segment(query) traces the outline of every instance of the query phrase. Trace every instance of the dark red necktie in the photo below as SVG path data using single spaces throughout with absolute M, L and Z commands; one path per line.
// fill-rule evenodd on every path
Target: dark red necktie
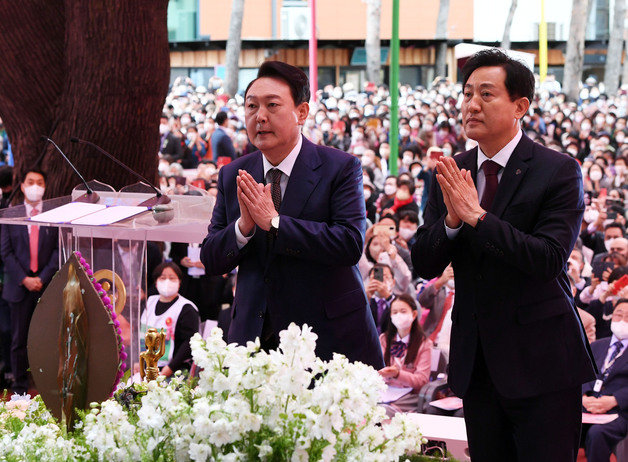
M 487 160 L 482 163 L 481 167 L 485 176 L 485 186 L 480 205 L 485 211 L 490 211 L 494 200 L 498 185 L 498 173 L 502 166 L 491 160 Z
M 271 195 L 276 211 L 278 212 L 280 207 L 281 201 L 281 191 L 280 182 L 282 173 L 280 169 L 273 168 L 269 170 L 271 185 Z

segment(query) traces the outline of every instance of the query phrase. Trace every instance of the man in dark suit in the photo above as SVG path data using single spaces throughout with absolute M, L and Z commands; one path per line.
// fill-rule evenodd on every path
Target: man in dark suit
M 585 449 L 588 462 L 609 462 L 611 454 L 619 442 L 623 440 L 628 434 L 628 356 L 625 352 L 628 342 L 628 299 L 621 299 L 616 302 L 611 324 L 612 336 L 593 342 L 591 347 L 599 372 L 597 380 L 583 384 L 582 393 L 582 404 L 586 411 L 593 414 L 618 414 L 617 418 L 609 423 L 591 425 L 586 433 L 585 444 Z
M 217 127 L 210 139 L 212 148 L 213 161 L 216 163 L 219 157 L 227 157 L 231 159 L 236 159 L 236 154 L 233 142 L 226 130 L 228 123 L 228 114 L 222 111 L 216 115 L 215 120 Z
M 281 62 L 264 62 L 245 93 L 245 116 L 249 139 L 261 150 L 238 159 L 220 169 L 217 199 L 207 237 L 202 247 L 201 260 L 209 274 L 224 274 L 239 266 L 228 341 L 242 344 L 259 336 L 264 349 L 277 347 L 279 332 L 293 322 L 299 325 L 308 324 L 318 336 L 316 353 L 327 361 L 336 352 L 344 354 L 352 361 L 360 361 L 378 368 L 384 365 L 376 330 L 357 265 L 363 251 L 365 227 L 365 205 L 360 162 L 354 157 L 332 148 L 314 145 L 301 135 L 301 127 L 308 117 L 310 92 L 307 76 L 299 69 Z
M 0 252 L 5 270 L 5 278 L 2 296 L 9 304 L 11 312 L 11 328 L 12 332 L 11 349 L 11 363 L 14 379 L 13 392 L 23 394 L 28 390 L 28 377 L 27 338 L 31 318 L 38 300 L 58 268 L 58 228 L 33 225 L 2 225 Z M 21 186 L 24 197 L 25 216 L 34 216 L 43 211 L 42 199 L 45 189 L 46 176 L 42 171 L 31 169 L 27 173 Z
M 594 373 L 583 329 L 575 308 L 566 271 L 566 261 L 577 238 L 584 209 L 581 170 L 573 159 L 534 143 L 521 132 L 519 121 L 527 112 L 534 93 L 534 76 L 524 65 L 495 49 L 479 52 L 468 60 L 463 70 L 464 94 L 462 113 L 466 135 L 480 144 L 477 148 L 438 162 L 436 180 L 432 184 L 424 224 L 418 231 L 412 254 L 415 270 L 424 278 L 437 277 L 451 261 L 455 273 L 456 293 L 452 315 L 449 384 L 456 395 L 462 397 L 471 458 L 475 461 L 576 460 L 581 420 L 581 384 L 592 379 Z

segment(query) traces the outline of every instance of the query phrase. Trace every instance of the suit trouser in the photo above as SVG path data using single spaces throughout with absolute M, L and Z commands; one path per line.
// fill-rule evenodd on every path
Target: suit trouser
M 11 352 L 11 365 L 14 378 L 13 392 L 22 394 L 27 392 L 28 388 L 28 363 L 27 348 L 28 332 L 32 316 L 38 300 L 41 296 L 41 292 L 28 292 L 25 298 L 19 302 L 9 302 L 11 313 L 11 327 L 12 331 Z
M 11 362 L 10 358 L 11 344 L 11 323 L 10 306 L 4 299 L 0 297 L 0 362 L 4 362 L 4 372 L 11 372 Z M 0 376 L 0 382 L 2 382 L 2 378 Z
M 576 461 L 579 445 L 581 422 L 581 387 L 579 386 L 527 398 L 509 399 L 502 396 L 496 390 L 488 372 L 480 347 L 476 355 L 474 369 L 469 389 L 463 399 L 465 421 L 471 458 L 473 462 L 492 461 L 506 461 L 519 462 L 536 461 L 559 462 Z
M 627 436 L 628 430 L 628 421 L 620 415 L 613 421 L 606 424 L 600 424 L 590 425 L 586 432 L 585 445 L 585 451 L 588 462 L 608 462 L 612 451 L 616 448 L 617 444 L 623 440 Z

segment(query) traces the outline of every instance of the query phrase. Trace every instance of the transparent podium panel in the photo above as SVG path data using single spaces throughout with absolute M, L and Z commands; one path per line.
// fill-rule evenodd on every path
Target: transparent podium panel
M 95 237 L 84 230 L 80 233 L 76 233 L 74 228 L 59 228 L 60 260 L 66 262 L 72 252 L 80 252 L 92 269 L 96 282 L 100 283 L 104 290 L 112 301 L 119 321 L 125 348 L 128 353 L 126 367 L 132 369 L 139 363 L 139 353 L 144 347 L 140 334 L 140 315 L 145 306 L 147 289 L 146 284 L 146 239 L 110 238 Z
M 140 315 L 145 306 L 147 287 L 147 241 L 201 243 L 206 235 L 215 199 L 204 191 L 191 190 L 184 195 L 169 195 L 154 206 L 147 206 L 139 213 L 111 224 L 101 225 L 81 223 L 82 218 L 76 219 L 67 216 L 65 212 L 55 212 L 56 220 L 36 221 L 38 227 L 56 227 L 59 231 L 59 267 L 65 264 L 72 252 L 78 251 L 90 266 L 96 278 L 106 290 L 113 302 L 121 324 L 122 335 L 127 351 L 127 366 L 132 369 L 138 363 L 139 351 L 145 347 L 140 335 Z M 104 184 L 92 181 L 88 185 L 98 195 L 96 204 L 100 204 L 102 209 L 119 206 L 138 207 L 142 202 L 156 198 L 156 193 L 144 184 L 133 185 L 118 192 Z M 27 214 L 23 204 L 0 210 L 0 225 L 28 226 L 34 223 Z M 79 202 L 86 190 L 76 187 L 72 195 L 45 200 L 43 204 L 44 213 L 68 205 L 75 211 L 71 203 Z

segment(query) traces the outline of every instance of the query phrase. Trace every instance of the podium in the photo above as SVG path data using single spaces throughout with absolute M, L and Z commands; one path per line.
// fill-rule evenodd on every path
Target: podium
M 107 225 L 74 224 L 70 222 L 34 222 L 27 216 L 24 204 L 0 210 L 0 224 L 11 225 L 32 225 L 57 227 L 59 236 L 59 268 L 65 263 L 73 252 L 80 252 L 92 269 L 97 280 L 107 292 L 113 302 L 121 325 L 123 342 L 128 353 L 126 366 L 133 371 L 133 366 L 139 363 L 139 354 L 144 345 L 140 335 L 140 314 L 145 305 L 147 290 L 147 241 L 161 241 L 191 243 L 200 243 L 205 238 L 215 199 L 203 190 L 191 187 L 192 194 L 186 195 L 172 195 L 166 211 L 147 210 L 124 220 Z M 98 203 L 109 207 L 121 205 L 135 206 L 156 195 L 151 188 L 141 183 L 125 188 L 118 192 L 109 186 L 93 181 L 89 185 L 99 196 Z M 42 203 L 45 212 L 70 203 L 86 191 L 77 187 L 71 195 L 46 200 Z

